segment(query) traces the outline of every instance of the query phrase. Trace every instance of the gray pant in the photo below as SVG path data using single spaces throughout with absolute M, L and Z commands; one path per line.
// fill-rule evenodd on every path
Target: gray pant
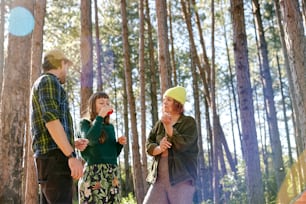
M 159 161 L 157 178 L 156 182 L 152 185 L 150 187 L 144 199 L 144 200 L 143 204 L 192 204 L 193 196 L 195 189 L 190 180 L 181 182 L 173 186 L 172 187 L 169 181 L 168 161 L 168 157 L 161 157 L 160 161 Z

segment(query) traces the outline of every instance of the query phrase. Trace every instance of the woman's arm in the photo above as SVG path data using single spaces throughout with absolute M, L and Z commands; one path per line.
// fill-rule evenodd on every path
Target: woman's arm
M 92 123 L 92 125 L 87 119 L 83 119 L 80 123 L 80 134 L 82 138 L 85 138 L 89 140 L 89 144 L 87 145 L 91 146 L 99 143 L 99 139 L 101 135 L 103 128 L 103 119 L 101 116 L 97 116 L 95 120 Z

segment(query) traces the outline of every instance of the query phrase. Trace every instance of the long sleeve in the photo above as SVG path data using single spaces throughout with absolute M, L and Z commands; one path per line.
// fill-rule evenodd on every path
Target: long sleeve
M 84 120 L 80 121 L 80 134 L 82 138 L 85 138 L 89 140 L 89 146 L 92 146 L 98 143 L 99 142 L 99 138 L 101 135 L 103 128 L 103 119 L 101 116 L 97 116 L 95 120 L 94 120 L 92 124 L 86 119 L 82 119 Z

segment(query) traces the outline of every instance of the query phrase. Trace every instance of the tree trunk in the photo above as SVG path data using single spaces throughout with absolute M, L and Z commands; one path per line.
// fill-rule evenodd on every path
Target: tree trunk
M 304 1 L 302 1 L 302 6 L 301 4 L 302 8 L 302 13 L 304 24 L 304 28 L 306 28 L 306 2 Z
M 285 102 L 287 97 L 285 97 L 282 76 L 280 67 L 279 60 L 278 56 L 276 56 L 277 62 L 278 72 L 279 80 L 281 95 L 282 106 L 282 110 L 284 121 L 286 135 L 286 139 L 288 148 L 289 164 L 290 168 L 292 166 L 294 162 L 293 159 L 292 147 L 290 137 L 288 120 L 287 117 L 286 102 Z M 297 192 L 297 181 L 296 174 L 292 174 L 290 175 L 294 178 L 291 178 L 293 184 L 292 187 L 292 189 L 295 196 Z
M 213 121 L 213 125 L 212 129 L 213 137 L 212 143 L 213 143 L 212 147 L 214 148 L 212 149 L 213 155 L 213 185 L 214 203 L 218 203 L 223 201 L 220 200 L 221 193 L 220 184 L 220 178 L 222 178 L 221 172 L 219 169 L 219 163 L 222 167 L 222 160 L 220 160 L 220 156 L 222 153 L 222 149 L 220 137 L 219 130 L 218 126 L 219 120 L 217 113 L 216 102 L 216 98 L 215 77 L 215 52 L 214 41 L 215 23 L 214 14 L 215 16 L 214 9 L 214 1 L 212 0 L 211 3 L 211 31 L 212 33 L 211 38 L 212 46 L 211 44 L 212 53 L 212 57 L 210 77 L 211 81 L 210 82 L 210 96 L 211 102 L 210 106 L 212 114 Z
M 96 43 L 96 54 L 97 60 L 96 58 L 97 64 L 97 77 L 96 75 L 97 81 L 97 91 L 103 91 L 103 86 L 102 69 L 103 58 L 101 54 L 102 48 L 100 41 L 99 25 L 99 21 L 98 14 L 99 13 L 97 0 L 94 0 L 95 16 L 95 29 L 96 37 L 95 35 Z
M 30 88 L 33 82 L 38 78 L 41 72 L 42 57 L 43 45 L 43 31 L 44 21 L 46 10 L 46 0 L 38 0 L 40 1 L 35 1 L 34 12 L 35 17 L 36 21 L 33 33 L 32 42 L 32 60 L 30 82 Z M 35 169 L 32 146 L 32 139 L 30 131 L 28 127 L 26 145 L 26 149 L 25 174 L 26 175 L 24 179 L 25 180 L 25 184 L 24 203 L 28 204 L 37 203 L 39 199 L 38 196 L 38 191 L 39 187 L 37 181 L 37 177 Z
M 143 178 L 141 162 L 139 150 L 139 143 L 137 127 L 135 100 L 132 87 L 133 87 L 132 80 L 132 75 L 131 71 L 130 58 L 128 38 L 127 14 L 126 11 L 126 4 L 125 0 L 121 0 L 122 29 L 123 48 L 124 58 L 124 65 L 126 84 L 126 89 L 128 101 L 129 106 L 130 110 L 131 129 L 133 137 L 132 146 L 133 159 L 134 181 L 134 188 L 136 192 L 136 197 L 137 203 L 142 203 L 144 196 L 144 182 Z
M 144 39 L 145 41 L 144 34 L 144 0 L 139 0 L 139 17 L 140 21 L 139 38 L 139 75 L 140 91 L 140 95 L 141 123 L 141 141 L 142 149 L 141 147 L 142 156 L 142 160 L 143 178 L 146 178 L 148 166 L 147 168 L 147 155 L 145 147 L 146 139 L 146 88 L 145 69 L 144 60 L 145 62 L 144 53 Z M 144 179 L 144 189 L 146 189 L 146 183 Z
M 203 143 L 202 130 L 201 121 L 200 100 L 198 82 L 198 76 L 196 71 L 196 67 L 193 61 L 192 62 L 191 67 L 192 77 L 193 91 L 194 101 L 194 105 L 195 119 L 197 123 L 198 141 L 199 154 L 198 161 L 198 166 L 197 171 L 199 180 L 198 178 L 196 185 L 200 188 L 197 188 L 196 195 L 197 203 L 204 201 L 207 197 L 205 193 L 206 192 L 208 191 L 209 187 L 209 183 L 205 178 L 205 169 L 206 169 L 204 153 L 203 147 Z
M 156 2 L 155 0 L 156 6 L 157 27 L 158 37 L 158 59 L 160 75 L 161 91 L 161 93 L 164 93 L 167 89 L 171 87 L 171 71 L 170 58 L 168 37 L 167 16 L 167 7 L 166 0 L 157 0 Z
M 197 9 L 194 9 L 193 11 L 195 14 L 195 20 L 198 30 L 200 41 L 201 46 L 202 50 L 203 60 L 204 66 L 203 64 L 204 70 L 207 72 L 206 75 L 208 83 L 210 80 L 210 63 L 207 55 L 205 43 L 203 36 L 203 32 L 199 15 Z M 195 0 L 191 0 L 192 5 L 192 8 L 196 8 L 197 6 L 195 2 Z
M 152 126 L 156 123 L 158 119 L 157 90 L 157 83 L 158 77 L 156 73 L 158 73 L 155 63 L 154 50 L 154 46 L 152 34 L 152 27 L 150 19 L 150 12 L 148 0 L 144 0 L 146 1 L 145 5 L 146 9 L 146 19 L 145 17 L 147 24 L 148 34 L 149 60 L 149 64 L 148 66 L 150 67 L 148 71 L 149 76 L 150 80 L 150 90 L 151 104 Z
M 242 139 L 238 113 L 237 101 L 234 83 L 234 75 L 232 69 L 231 61 L 230 59 L 230 55 L 227 36 L 227 32 L 225 26 L 224 24 L 224 37 L 226 49 L 226 53 L 228 65 L 229 77 L 229 82 L 228 86 L 229 94 L 228 93 L 230 101 L 232 96 L 233 98 L 234 111 L 232 111 L 232 105 L 230 105 L 230 109 L 231 123 L 231 129 L 234 130 L 234 123 L 236 122 L 240 143 L 241 144 Z M 236 142 L 235 135 L 234 131 L 232 131 L 233 145 L 234 150 L 235 172 L 235 177 L 237 177 L 237 174 L 236 167 L 238 163 L 237 154 Z
M 4 63 L 4 37 L 5 19 L 5 0 L 0 0 L 0 90 L 2 90 L 3 73 Z M 0 102 L 2 99 L 1 97 Z
M 129 145 L 131 141 L 129 136 L 129 132 L 130 128 L 129 129 L 128 114 L 128 105 L 127 92 L 126 88 L 124 88 L 123 91 L 123 112 L 124 130 L 124 134 L 127 138 L 127 145 L 124 146 L 124 159 L 125 173 L 126 181 L 124 187 L 126 195 L 124 196 L 127 196 L 129 192 L 133 192 L 133 186 L 134 188 L 133 181 L 131 170 L 132 169 L 130 163 L 130 147 Z M 126 81 L 123 75 L 123 87 L 127 87 L 126 86 Z
M 80 112 L 82 118 L 86 112 L 89 97 L 92 95 L 93 91 L 93 56 L 92 51 L 93 53 L 92 36 L 92 32 L 91 9 L 91 0 L 81 0 L 81 6 L 80 4 L 81 10 L 81 46 L 80 44 L 81 58 L 82 67 L 81 74 L 81 103 Z
M 172 1 L 168 1 L 169 19 L 169 32 L 171 51 L 170 55 L 171 59 L 171 73 L 172 73 L 170 78 L 172 78 L 173 84 L 173 86 L 177 86 L 178 84 L 177 75 L 176 64 L 175 55 L 174 40 L 173 36 L 172 21 L 172 15 L 171 11 Z
M 264 30 L 262 23 L 260 9 L 259 5 L 258 0 L 252 0 L 254 18 L 258 43 L 258 48 L 260 64 L 260 71 L 263 89 L 268 127 L 269 127 L 270 141 L 272 153 L 272 157 L 273 165 L 277 187 L 279 189 L 283 180 L 285 176 L 285 171 L 283 163 L 282 152 L 282 148 L 280 140 L 279 130 L 277 120 L 275 104 L 274 100 L 274 96 L 272 80 L 269 63 L 268 54 L 267 44 L 265 39 Z
M 1 182 L 0 191 L 0 203 L 22 203 L 23 190 L 21 181 L 23 176 L 24 141 L 27 134 L 29 109 L 29 95 L 30 91 L 31 47 L 31 41 L 32 33 L 22 36 L 15 36 L 9 33 L 8 42 L 8 51 L 3 76 L 3 84 L 1 94 L 2 100 L 0 106 L 1 113 L 0 118 L 0 142 L 1 140 L 0 157 L 1 161 L 0 165 L 0 178 Z M 12 2 L 12 8 L 19 6 L 28 9 L 32 14 L 34 2 L 32 1 L 20 1 Z
M 246 181 L 248 197 L 249 204 L 260 204 L 264 203 L 264 198 L 262 176 L 260 168 L 260 163 L 258 146 L 255 122 L 254 115 L 254 107 L 252 97 L 252 91 L 250 79 L 248 56 L 246 32 L 245 31 L 244 15 L 243 4 L 243 0 L 231 0 L 231 11 L 233 26 L 234 53 L 235 59 L 237 79 L 238 94 L 242 128 L 243 141 L 242 146 L 244 146 L 244 157 L 246 164 Z
M 291 97 L 293 109 L 296 110 L 297 108 L 295 107 L 297 103 L 294 101 L 296 100 L 294 96 L 294 88 L 292 74 L 290 70 L 289 59 L 288 53 L 285 41 L 285 35 L 282 18 L 281 13 L 279 0 L 274 0 L 274 4 L 276 15 L 280 33 L 280 37 L 282 48 L 282 52 L 284 59 L 285 69 L 286 67 L 287 78 L 289 83 L 289 87 L 290 91 L 289 92 Z M 302 139 L 299 132 L 297 131 L 295 131 L 296 146 L 297 150 L 297 155 L 301 154 L 304 148 L 303 145 Z M 295 117 L 296 117 L 295 115 L 294 119 L 295 121 Z
M 298 0 L 283 0 L 281 4 L 281 8 L 283 17 L 283 21 L 285 40 L 287 51 L 288 51 L 290 72 L 292 75 L 293 85 L 293 89 L 291 89 L 293 92 L 292 98 L 294 98 L 293 102 L 295 103 L 294 108 L 294 112 L 296 116 L 296 122 L 297 134 L 302 142 L 303 146 L 302 152 L 305 148 L 306 150 L 305 144 L 306 145 L 306 100 L 306 69 L 305 71 L 306 63 L 306 46 L 303 23 L 301 14 L 298 7 Z

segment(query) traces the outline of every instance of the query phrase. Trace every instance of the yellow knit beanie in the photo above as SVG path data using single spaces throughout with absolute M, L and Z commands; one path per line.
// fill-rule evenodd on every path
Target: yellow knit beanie
M 184 87 L 180 86 L 176 86 L 176 87 L 169 88 L 169 89 L 165 91 L 164 96 L 165 98 L 165 96 L 170 97 L 181 103 L 183 106 L 186 100 L 186 91 Z

